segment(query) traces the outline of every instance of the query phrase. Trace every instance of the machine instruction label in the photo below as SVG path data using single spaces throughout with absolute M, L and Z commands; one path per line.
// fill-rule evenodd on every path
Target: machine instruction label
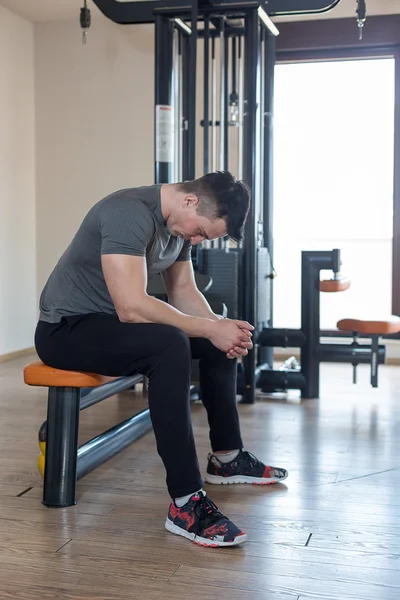
M 169 105 L 156 105 L 156 139 L 155 158 L 156 162 L 163 162 L 172 163 L 174 159 L 174 114 L 173 107 Z

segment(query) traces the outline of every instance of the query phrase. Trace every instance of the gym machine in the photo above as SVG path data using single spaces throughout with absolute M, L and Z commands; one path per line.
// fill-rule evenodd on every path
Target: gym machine
M 155 183 L 189 180 L 211 170 L 228 170 L 251 186 L 253 200 L 246 225 L 244 242 L 235 246 L 223 239 L 215 243 L 206 241 L 193 249 L 193 261 L 196 272 L 211 277 L 213 285 L 205 295 L 211 303 L 225 303 L 230 317 L 245 319 L 256 326 L 254 348 L 243 361 L 238 373 L 238 390 L 244 403 L 254 403 L 256 387 L 267 389 L 274 387 L 269 378 L 278 377 L 271 368 L 273 361 L 273 340 L 278 331 L 273 328 L 273 206 L 273 148 L 272 144 L 274 76 L 277 28 L 270 18 L 276 16 L 321 13 L 333 9 L 341 0 L 270 0 L 263 2 L 248 0 L 233 0 L 227 4 L 222 0 L 176 0 L 144 1 L 92 0 L 106 17 L 121 25 L 155 23 Z M 299 386 L 304 397 L 318 394 L 318 370 L 320 359 L 345 359 L 346 350 L 320 349 L 316 359 L 313 349 L 319 344 L 316 332 L 316 314 L 309 314 L 303 323 L 300 336 L 304 366 L 300 373 L 289 374 L 287 386 Z M 203 53 L 203 90 L 198 90 L 196 77 L 198 57 Z M 365 22 L 365 0 L 358 0 L 357 23 L 361 32 Z M 309 255 L 312 286 L 316 281 L 316 266 Z M 315 308 L 319 307 L 319 299 L 309 292 Z M 81 14 L 81 27 L 88 23 L 88 18 Z M 305 269 L 302 281 L 307 286 Z M 202 146 L 202 161 L 198 160 Z M 280 379 L 278 389 L 284 385 Z
M 301 329 L 264 328 L 258 339 L 258 344 L 262 347 L 291 347 L 300 348 L 300 367 L 295 360 L 289 360 L 279 371 L 261 367 L 256 369 L 257 387 L 267 393 L 286 391 L 290 389 L 301 390 L 301 398 L 306 399 L 319 397 L 319 370 L 321 362 L 340 362 L 353 364 L 353 383 L 356 383 L 356 367 L 360 364 L 371 364 L 376 356 L 377 365 L 385 363 L 385 345 L 378 345 L 374 339 L 371 345 L 359 343 L 356 335 L 351 343 L 322 343 L 320 325 L 320 293 L 328 292 L 342 292 L 350 287 L 350 281 L 340 274 L 341 261 L 339 248 L 331 251 L 303 251 L 301 273 Z M 331 270 L 334 276 L 329 280 L 320 280 L 320 271 Z M 377 383 L 371 380 L 372 385 Z

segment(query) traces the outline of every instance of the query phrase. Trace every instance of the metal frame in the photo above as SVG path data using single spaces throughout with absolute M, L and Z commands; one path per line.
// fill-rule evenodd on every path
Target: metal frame
M 221 69 L 220 168 L 227 168 L 229 147 L 227 122 L 228 108 L 228 37 L 234 36 L 243 41 L 244 50 L 243 67 L 244 74 L 240 116 L 244 125 L 240 141 L 242 177 L 254 193 L 246 225 L 245 242 L 237 248 L 239 271 L 237 287 L 241 290 L 239 317 L 250 321 L 257 326 L 256 340 L 258 353 L 253 348 L 244 361 L 244 385 L 243 402 L 251 403 L 255 402 L 255 391 L 260 374 L 272 363 L 272 350 L 259 344 L 257 337 L 262 339 L 264 326 L 272 326 L 272 317 L 269 323 L 261 322 L 258 301 L 258 288 L 265 266 L 265 250 L 273 257 L 272 220 L 272 172 L 273 90 L 276 53 L 275 37 L 279 32 L 268 16 L 324 12 L 334 8 L 341 0 L 270 0 L 266 2 L 237 0 L 192 0 L 168 0 L 137 2 L 119 2 L 115 0 L 93 0 L 99 9 L 110 19 L 121 24 L 156 23 L 156 63 L 155 67 L 156 89 L 156 104 L 169 98 L 173 67 L 172 54 L 173 36 L 171 32 L 177 17 L 185 23 L 185 27 L 180 26 L 182 59 L 183 117 L 182 130 L 182 180 L 195 179 L 196 113 L 196 59 L 197 37 L 204 37 L 206 50 L 212 40 L 212 66 L 216 38 L 220 40 Z M 207 57 L 205 68 L 204 113 L 204 170 L 209 162 L 210 155 Z M 169 182 L 171 170 L 156 164 L 156 182 Z M 215 112 L 213 103 L 211 109 L 213 163 L 215 163 Z M 227 15 L 244 19 L 244 27 L 230 27 L 225 19 Z M 197 265 L 206 263 L 198 249 L 194 254 Z M 205 30 L 197 30 L 198 20 L 205 20 Z M 204 252 L 221 251 L 221 243 L 219 248 L 205 248 Z M 272 292 L 270 293 L 270 313 L 272 315 Z M 265 66 L 261 75 L 260 63 Z
M 133 388 L 136 384 L 142 382 L 144 376 L 140 375 L 133 375 L 126 377 L 122 377 L 95 388 L 87 388 L 81 390 L 80 399 L 80 409 L 81 411 L 116 394 L 129 388 Z
M 364 363 L 371 364 L 371 385 L 377 388 L 378 378 L 377 373 L 379 364 L 385 364 L 385 346 L 377 344 L 379 336 L 364 336 L 371 339 L 371 345 L 357 343 L 358 334 L 353 334 L 353 342 L 348 344 L 332 343 L 321 343 L 320 316 L 320 270 L 332 270 L 335 278 L 340 272 L 340 252 L 337 248 L 331 251 L 302 251 L 301 304 L 301 329 L 264 329 L 259 340 L 260 345 L 274 347 L 300 347 L 301 370 L 276 371 L 261 369 L 259 373 L 258 385 L 265 392 L 284 391 L 291 389 L 300 389 L 302 399 L 319 398 L 320 368 L 320 362 L 340 362 L 353 364 L 354 381 L 355 384 L 355 369 L 358 364 Z
M 168 146 L 173 142 L 173 131 L 163 131 L 162 128 L 168 128 L 168 124 L 163 124 L 160 117 L 163 110 L 167 111 L 168 107 L 172 110 L 173 79 L 172 81 L 173 57 L 173 24 L 170 19 L 158 13 L 155 19 L 155 71 L 157 76 L 155 78 L 155 111 L 155 183 L 168 183 L 172 181 L 173 171 L 173 163 L 171 160 L 161 161 L 157 160 L 161 154 L 159 146 L 163 139 Z
M 274 105 L 274 70 L 276 59 L 276 36 L 264 27 L 262 83 L 263 89 L 262 139 L 263 161 L 263 178 L 262 182 L 263 204 L 263 244 L 268 249 L 272 270 L 270 274 L 270 288 L 269 307 L 270 317 L 268 322 L 264 326 L 273 327 L 273 269 L 274 259 L 273 236 L 273 131 Z M 260 347 L 258 357 L 258 365 L 267 364 L 272 368 L 273 364 L 273 348 Z
M 392 310 L 393 314 L 400 315 L 400 279 L 399 275 L 400 263 L 400 46 L 394 51 L 395 65 L 395 91 L 394 140 L 394 163 L 393 167 L 394 175 L 393 186 L 394 204 L 393 208 L 394 210 L 393 219 L 394 223 L 393 236 L 393 254 L 392 279 L 393 283 L 392 300 Z
M 256 159 L 257 149 L 256 145 L 257 127 L 257 83 L 258 65 L 260 56 L 259 33 L 259 23 L 257 10 L 254 9 L 245 16 L 244 55 L 244 91 L 243 102 L 244 106 L 243 125 L 243 178 L 254 192 L 256 188 Z M 257 278 L 257 248 L 258 234 L 257 230 L 258 214 L 255 195 L 251 203 L 245 229 L 245 242 L 243 250 L 242 287 L 243 293 L 243 317 L 253 324 L 257 324 L 257 296 L 256 292 Z M 243 399 L 245 403 L 254 403 L 256 382 L 255 383 L 256 351 L 254 347 L 248 354 L 244 361 L 244 367 L 245 387 Z
M 136 384 L 141 380 L 141 375 L 121 378 L 93 389 L 81 399 L 81 388 L 63 387 L 50 387 L 48 394 L 47 425 L 43 495 L 43 504 L 48 507 L 66 507 L 76 504 L 76 485 L 77 481 L 150 431 L 152 427 L 149 408 L 104 432 L 78 447 L 79 423 L 80 411 Z
M 184 0 L 174 0 L 173 4 L 170 0 L 156 0 L 121 2 L 117 0 L 93 0 L 94 3 L 105 16 L 115 22 L 123 25 L 152 23 L 156 12 L 167 12 L 172 15 L 182 15 L 191 13 L 194 3 Z M 269 0 L 265 2 L 234 0 L 212 0 L 208 1 L 200 0 L 198 7 L 204 13 L 221 9 L 225 12 L 235 12 L 263 6 L 267 14 L 274 16 L 293 15 L 312 13 L 322 13 L 333 9 L 341 0 L 295 0 Z

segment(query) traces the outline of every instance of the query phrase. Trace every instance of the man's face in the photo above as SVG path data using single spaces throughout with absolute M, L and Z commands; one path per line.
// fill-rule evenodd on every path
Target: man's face
M 216 219 L 210 220 L 206 217 L 198 214 L 197 210 L 199 202 L 196 196 L 186 196 L 177 211 L 169 217 L 167 224 L 169 230 L 172 235 L 177 236 L 190 241 L 193 246 L 207 239 L 214 240 L 226 236 L 226 224 L 224 219 Z

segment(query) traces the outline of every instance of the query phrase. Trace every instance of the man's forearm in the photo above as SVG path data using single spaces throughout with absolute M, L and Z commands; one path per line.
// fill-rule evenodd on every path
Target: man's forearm
M 169 296 L 169 303 L 178 310 L 188 315 L 209 319 L 213 321 L 219 320 L 221 316 L 215 314 L 204 296 L 198 289 L 189 288 L 191 289 L 173 292 Z
M 124 314 L 119 314 L 120 320 L 124 322 L 139 323 L 157 323 L 175 326 L 185 332 L 188 336 L 195 337 L 203 337 L 208 338 L 213 319 L 210 317 L 213 315 L 212 310 L 209 317 L 200 315 L 195 315 L 186 314 L 181 310 L 151 296 L 146 295 L 140 302 L 124 311 Z

